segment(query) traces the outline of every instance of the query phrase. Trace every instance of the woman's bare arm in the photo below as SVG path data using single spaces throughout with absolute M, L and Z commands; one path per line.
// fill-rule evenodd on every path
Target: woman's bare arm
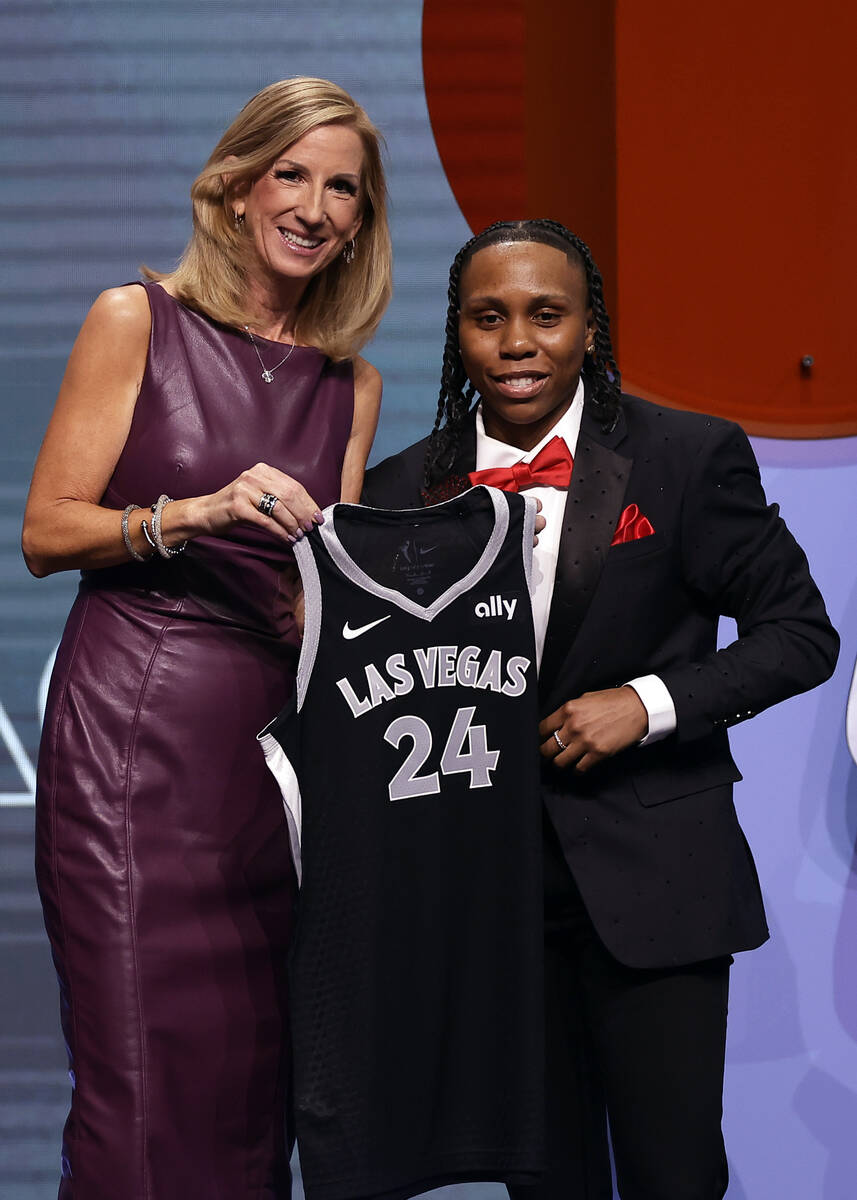
M 121 532 L 121 513 L 99 505 L 125 443 L 146 367 L 151 324 L 149 304 L 143 287 L 122 287 L 102 292 L 89 312 L 72 351 L 55 408 L 36 465 L 25 512 L 22 545 L 28 569 L 39 577 L 64 569 L 106 567 L 130 560 Z M 175 501 L 165 508 L 162 523 L 163 540 L 169 545 L 203 534 L 222 535 L 236 523 L 257 524 L 292 540 L 311 526 L 318 505 L 297 481 L 264 463 L 257 463 L 215 494 Z M 141 529 L 146 512 L 133 512 L 128 523 L 131 543 L 140 555 L 148 556 L 152 550 Z M 262 515 L 255 506 L 266 490 L 280 499 L 271 517 Z M 133 498 L 143 506 L 156 497 Z
M 354 412 L 352 428 L 344 459 L 341 481 L 341 501 L 359 503 L 366 463 L 374 438 L 379 417 L 382 389 L 382 378 L 376 368 L 361 358 L 356 358 L 354 364 Z
M 102 566 L 128 560 L 116 511 L 101 508 L 98 503 L 106 488 L 127 437 L 145 369 L 151 324 L 150 308 L 143 288 L 126 287 L 107 290 L 98 297 L 86 318 L 72 350 L 56 404 L 36 464 L 24 518 L 23 549 L 28 568 L 38 577 L 69 567 Z M 133 542 L 140 553 L 149 552 L 137 520 Z

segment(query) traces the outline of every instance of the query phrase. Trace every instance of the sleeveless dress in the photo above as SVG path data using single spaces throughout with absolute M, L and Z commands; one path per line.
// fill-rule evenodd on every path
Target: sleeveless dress
M 57 654 L 43 731 L 37 789 L 37 876 L 60 987 L 62 1023 L 70 1054 L 72 1099 L 63 1148 L 60 1200 L 280 1200 L 290 1193 L 285 1113 L 289 1065 L 286 1025 L 286 958 L 296 886 L 281 798 L 254 736 L 284 705 L 293 687 L 300 642 L 290 602 L 294 561 L 288 542 L 248 525 L 223 538 L 196 538 L 181 556 L 85 572 Z M 150 503 L 163 491 L 175 499 L 214 492 L 260 460 L 299 479 L 322 508 L 339 498 L 341 470 L 354 412 L 352 364 L 333 364 L 315 348 L 298 347 L 267 385 L 249 339 L 181 306 L 157 284 L 146 284 L 153 322 L 147 367 L 125 447 L 101 503 L 111 508 Z M 283 350 L 259 338 L 262 357 L 276 364 Z

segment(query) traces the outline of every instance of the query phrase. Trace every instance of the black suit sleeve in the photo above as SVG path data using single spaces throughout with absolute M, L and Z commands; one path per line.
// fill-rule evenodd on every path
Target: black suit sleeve
M 809 571 L 806 558 L 779 515 L 778 506 L 767 504 L 753 450 L 739 426 L 716 421 L 702 443 L 687 487 L 681 519 L 681 548 L 684 578 L 701 609 L 736 618 L 738 637 L 732 644 L 701 659 L 660 672 L 675 704 L 679 742 L 705 736 L 718 727 L 732 725 L 781 700 L 815 686 L 829 677 L 837 660 L 839 639 L 828 618 L 823 601 Z
M 427 439 L 423 440 L 386 459 L 365 473 L 361 502 L 372 507 L 398 509 L 416 508 L 422 506 L 421 490 L 422 472 Z

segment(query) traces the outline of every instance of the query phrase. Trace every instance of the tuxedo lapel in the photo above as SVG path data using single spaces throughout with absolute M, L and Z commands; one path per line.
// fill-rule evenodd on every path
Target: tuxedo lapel
M 618 451 L 626 435 L 625 418 L 621 412 L 613 430 L 606 435 L 591 415 L 587 402 L 584 409 L 564 515 L 553 594 L 540 670 L 539 687 L 542 698 L 546 698 L 560 674 L 591 601 L 624 506 L 624 498 L 633 460 Z M 470 485 L 466 475 L 476 468 L 475 408 L 469 415 L 461 436 L 448 481 L 461 491 Z
M 622 414 L 611 432 L 606 435 L 588 413 L 588 405 L 584 411 L 565 508 L 553 594 L 540 670 L 539 684 L 542 697 L 547 697 L 572 649 L 575 638 L 593 597 L 623 506 L 632 460 L 616 450 L 625 438 L 625 422 Z

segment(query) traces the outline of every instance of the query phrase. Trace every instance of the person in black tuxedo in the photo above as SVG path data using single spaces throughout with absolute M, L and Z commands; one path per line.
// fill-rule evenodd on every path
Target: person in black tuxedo
M 533 607 L 540 661 L 542 788 L 544 807 L 548 1169 L 541 1184 L 519 1190 L 521 1199 L 610 1200 L 607 1116 L 622 1200 L 720 1200 L 729 1178 L 721 1129 L 728 979 L 732 953 L 761 945 L 768 935 L 757 874 L 733 806 L 732 786 L 741 776 L 730 754 L 727 727 L 830 677 L 839 645 L 803 553 L 763 492 L 753 451 L 739 426 L 714 417 L 670 410 L 621 393 L 598 270 L 585 243 L 554 221 L 496 223 L 464 245 L 451 268 L 442 386 L 433 434 L 367 472 L 363 502 L 382 507 L 416 507 L 448 498 L 478 481 L 535 492 L 546 521 L 535 554 Z M 716 637 L 720 614 L 736 618 L 738 639 L 718 651 Z

